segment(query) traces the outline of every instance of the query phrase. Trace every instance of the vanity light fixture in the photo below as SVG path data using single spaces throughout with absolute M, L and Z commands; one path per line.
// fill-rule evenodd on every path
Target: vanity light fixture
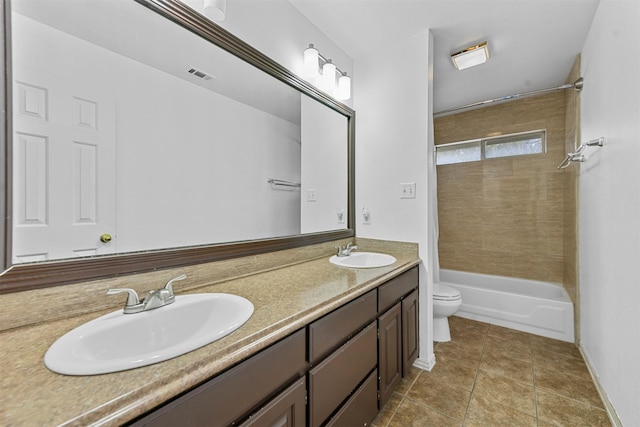
M 451 58 L 456 69 L 461 70 L 485 63 L 489 57 L 488 45 L 486 41 L 472 45 L 451 54 Z
M 204 14 L 209 18 L 215 21 L 224 21 L 226 14 L 226 0 L 204 0 Z
M 322 90 L 340 100 L 345 100 L 350 98 L 351 88 L 351 79 L 347 74 L 336 67 L 332 60 L 326 58 L 320 54 L 313 44 L 309 44 L 309 46 L 304 52 L 304 77 L 317 86 Z M 336 79 L 336 72 L 339 77 Z

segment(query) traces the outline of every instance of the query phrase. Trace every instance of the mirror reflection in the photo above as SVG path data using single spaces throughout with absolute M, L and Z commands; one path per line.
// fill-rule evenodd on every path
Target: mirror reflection
M 103 1 L 95 0 L 13 0 L 11 21 L 13 100 L 13 263 L 19 263 L 281 237 L 347 228 L 347 136 L 348 118 L 257 69 L 132 0 Z

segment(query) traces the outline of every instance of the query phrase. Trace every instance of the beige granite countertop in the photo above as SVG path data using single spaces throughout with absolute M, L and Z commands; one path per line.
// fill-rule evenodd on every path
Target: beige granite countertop
M 186 354 L 161 363 L 122 372 L 91 376 L 66 376 L 51 372 L 43 364 L 44 353 L 56 339 L 77 326 L 113 310 L 111 308 L 66 318 L 60 315 L 42 319 L 37 323 L 9 328 L 0 333 L 0 394 L 0 426 L 96 425 L 105 426 L 120 425 L 141 415 L 180 393 L 187 390 L 297 330 L 325 314 L 419 263 L 417 245 L 410 243 L 371 241 L 368 248 L 366 242 L 357 241 L 362 250 L 383 251 L 397 257 L 397 262 L 389 267 L 355 270 L 337 267 L 329 263 L 327 254 L 312 253 L 316 258 L 233 278 L 228 278 L 182 292 L 176 285 L 176 293 L 224 292 L 243 296 L 254 304 L 254 315 L 239 329 L 222 339 Z M 17 306 L 20 295 L 1 296 Z M 6 308 L 2 322 L 8 324 L 9 315 Z M 31 300 L 38 292 L 27 295 Z

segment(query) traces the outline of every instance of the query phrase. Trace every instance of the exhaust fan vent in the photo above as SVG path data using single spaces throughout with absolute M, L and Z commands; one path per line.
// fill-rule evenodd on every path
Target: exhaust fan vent
M 210 80 L 215 77 L 211 75 L 206 72 L 205 72 L 194 67 L 192 67 L 187 71 L 191 74 L 199 78 L 206 80 Z

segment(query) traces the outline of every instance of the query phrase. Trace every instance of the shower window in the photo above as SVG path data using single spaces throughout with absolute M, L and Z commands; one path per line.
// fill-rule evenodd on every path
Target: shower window
M 441 165 L 468 162 L 494 158 L 546 153 L 546 130 L 538 130 L 536 131 L 505 135 L 474 140 L 444 144 L 436 146 L 436 164 Z
M 469 162 L 481 160 L 481 141 L 471 141 L 469 142 L 464 142 L 441 145 L 436 147 L 436 163 L 437 165 Z

